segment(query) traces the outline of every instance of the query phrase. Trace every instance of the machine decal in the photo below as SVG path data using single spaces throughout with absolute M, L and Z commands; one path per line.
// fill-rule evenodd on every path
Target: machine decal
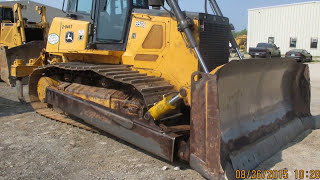
M 74 40 L 74 32 L 70 31 L 66 33 L 65 41 L 68 43 L 72 43 Z
M 3 23 L 2 27 L 3 25 L 3 27 L 8 26 L 13 26 L 13 24 L 11 23 Z
M 136 39 L 136 33 L 132 33 L 132 39 Z
M 83 30 L 79 30 L 78 33 L 78 40 L 83 40 L 84 39 L 84 35 L 85 31 Z
M 145 28 L 146 24 L 144 21 L 136 21 L 135 24 L 136 27 L 140 27 Z
M 50 34 L 48 37 L 48 42 L 53 45 L 58 43 L 59 41 L 59 36 L 58 35 L 53 33 L 54 34 Z
M 62 25 L 62 29 L 72 29 L 72 25 Z

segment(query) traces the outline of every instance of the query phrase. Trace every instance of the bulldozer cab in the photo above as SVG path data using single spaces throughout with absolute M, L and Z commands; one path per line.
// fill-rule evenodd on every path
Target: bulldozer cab
M 4 6 L 0 6 L 0 20 L 1 24 L 3 22 L 9 23 L 7 22 L 13 22 L 14 20 L 13 15 L 13 11 L 11 7 Z
M 88 21 L 93 25 L 94 33 L 93 37 L 89 40 L 89 44 L 93 45 L 96 49 L 103 50 L 125 50 L 128 32 L 129 27 L 131 19 L 131 13 L 133 8 L 145 9 L 149 8 L 147 0 L 91 0 L 87 1 L 83 0 L 70 0 L 65 2 L 67 10 L 68 16 L 72 17 L 79 20 L 84 20 Z M 136 26 L 143 26 L 143 24 L 136 24 Z

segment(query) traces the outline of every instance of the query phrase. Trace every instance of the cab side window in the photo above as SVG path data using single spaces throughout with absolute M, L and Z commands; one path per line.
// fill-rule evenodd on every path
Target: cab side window
M 123 39 L 127 21 L 129 11 L 128 6 L 128 0 L 100 0 L 97 27 L 97 40 L 100 41 L 121 42 Z
M 91 14 L 92 6 L 92 1 L 94 0 L 69 0 L 67 4 L 67 11 L 69 12 L 80 13 L 87 14 Z
M 78 0 L 78 5 L 77 12 L 88 14 L 90 14 L 92 9 L 92 0 Z

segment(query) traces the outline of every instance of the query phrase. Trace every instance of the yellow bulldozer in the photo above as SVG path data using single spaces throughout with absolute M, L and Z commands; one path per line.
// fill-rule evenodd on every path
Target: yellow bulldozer
M 50 27 L 46 49 L 41 56 L 25 65 L 16 63 L 12 67 L 13 76 L 19 74 L 19 69 L 28 68 L 32 69 L 29 81 L 29 96 L 31 105 L 37 113 L 49 118 L 84 128 L 91 129 L 73 118 L 80 118 L 86 123 L 111 134 L 169 161 L 181 160 L 189 163 L 191 167 L 209 179 L 225 179 L 236 170 L 252 170 L 307 128 L 304 117 L 310 117 L 310 84 L 308 66 L 285 59 L 265 59 L 229 61 L 229 41 L 237 49 L 235 41 L 231 34 L 229 19 L 223 16 L 215 0 L 209 1 L 215 14 L 188 12 L 182 12 L 177 0 L 95 0 L 82 1 L 78 0 L 69 0 L 64 3 L 64 8 L 68 13 L 67 17 L 55 17 Z
M 247 35 L 240 35 L 235 38 L 235 39 L 239 48 L 240 51 L 246 51 L 247 47 Z
M 49 24 L 46 18 L 46 9 L 43 5 L 42 7 L 37 6 L 36 9 L 41 17 L 41 19 L 39 23 L 30 22 L 25 18 L 23 18 L 22 9 L 27 7 L 17 2 L 13 7 L 3 7 L 3 12 L 2 16 L 0 38 L 0 71 L 1 79 L 11 86 L 15 86 L 15 81 L 10 75 L 10 70 L 11 66 L 15 60 L 19 59 L 21 64 L 21 61 L 27 61 L 32 58 L 37 58 L 42 50 L 46 45 L 47 34 L 49 29 Z

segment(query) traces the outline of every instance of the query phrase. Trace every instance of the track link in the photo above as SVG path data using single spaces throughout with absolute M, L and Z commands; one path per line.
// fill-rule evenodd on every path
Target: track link
M 161 100 L 163 95 L 173 91 L 173 86 L 162 78 L 159 77 L 149 76 L 146 74 L 142 74 L 137 71 L 132 69 L 131 65 L 104 65 L 90 64 L 78 62 L 72 62 L 68 63 L 61 63 L 45 66 L 39 69 L 52 69 L 56 68 L 65 70 L 74 71 L 80 72 L 91 71 L 99 75 L 108 79 L 116 81 L 134 87 L 142 95 L 146 105 L 150 107 Z
M 97 133 L 99 132 L 98 130 L 92 127 L 88 126 L 83 123 L 78 122 L 74 120 L 63 114 L 56 112 L 53 109 L 49 108 L 42 108 L 44 109 L 40 109 L 36 110 L 37 113 L 47 118 L 71 125 L 82 129 Z

